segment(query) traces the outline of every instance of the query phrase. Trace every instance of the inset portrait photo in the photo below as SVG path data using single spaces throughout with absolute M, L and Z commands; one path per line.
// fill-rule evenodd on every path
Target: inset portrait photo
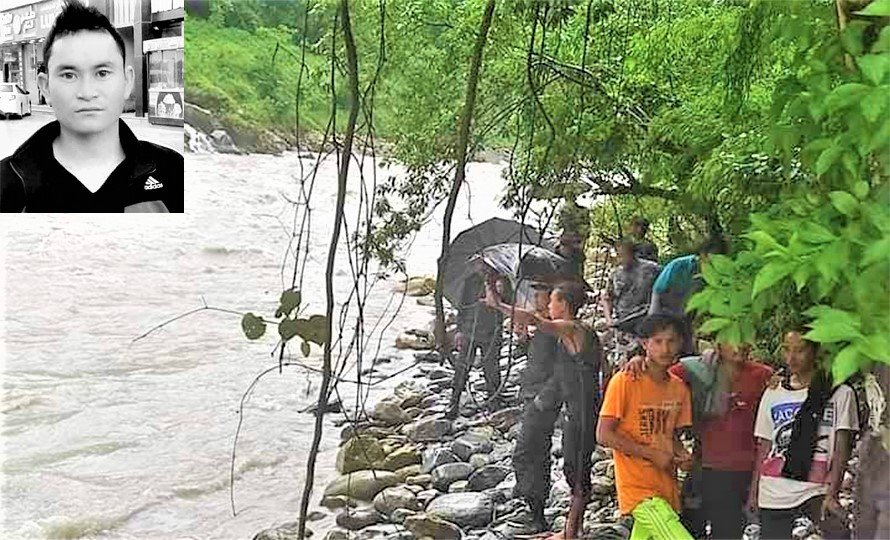
M 183 13 L 181 1 L 137 0 L 130 9 L 120 9 L 123 3 L 92 0 L 0 0 L 0 159 L 0 213 L 67 213 L 86 212 L 109 213 L 183 213 Z

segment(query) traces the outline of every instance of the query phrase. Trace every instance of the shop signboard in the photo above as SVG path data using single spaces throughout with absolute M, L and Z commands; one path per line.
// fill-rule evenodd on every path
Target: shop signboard
M 63 6 L 62 0 L 48 0 L 17 8 L 0 12 L 0 44 L 45 38 L 48 34 Z

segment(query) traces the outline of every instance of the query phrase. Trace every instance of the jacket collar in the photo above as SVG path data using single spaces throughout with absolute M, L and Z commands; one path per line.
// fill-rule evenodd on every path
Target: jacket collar
M 21 176 L 23 181 L 30 179 L 39 179 L 45 170 L 48 156 L 52 156 L 52 143 L 60 134 L 60 125 L 58 121 L 53 121 L 42 127 L 36 132 L 14 152 L 10 159 L 13 169 Z M 141 145 L 132 131 L 122 119 L 118 120 L 120 141 L 127 159 L 134 163 L 130 176 L 131 180 L 141 177 L 157 168 L 157 164 L 149 154 L 140 151 Z

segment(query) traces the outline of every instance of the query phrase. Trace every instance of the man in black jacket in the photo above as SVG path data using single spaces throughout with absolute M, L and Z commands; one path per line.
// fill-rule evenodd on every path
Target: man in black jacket
M 125 66 L 125 46 L 121 37 L 105 16 L 93 8 L 72 1 L 63 9 L 47 38 L 44 48 L 45 67 L 38 75 L 38 84 L 54 110 L 57 120 L 42 127 L 11 156 L 0 162 L 0 212 L 183 212 L 183 157 L 175 151 L 137 139 L 120 118 L 124 102 L 133 90 L 135 75 L 132 66 Z

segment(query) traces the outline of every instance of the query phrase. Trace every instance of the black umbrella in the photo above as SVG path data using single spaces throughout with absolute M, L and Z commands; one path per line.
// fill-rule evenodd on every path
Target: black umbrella
M 521 242 L 526 248 L 543 243 L 540 234 L 533 227 L 509 220 L 498 218 L 492 218 L 460 233 L 452 242 L 448 254 L 441 267 L 443 283 L 443 295 L 454 306 L 460 305 L 463 294 L 464 286 L 468 278 L 478 270 L 468 263 L 469 259 L 487 247 L 499 244 Z
M 551 282 L 571 277 L 568 268 L 568 260 L 552 251 L 539 246 L 529 245 L 521 245 L 517 243 L 504 243 L 485 248 L 470 260 L 471 264 L 478 260 L 490 268 L 496 273 L 511 278 L 514 282 L 514 286 L 524 280 L 530 280 Z

